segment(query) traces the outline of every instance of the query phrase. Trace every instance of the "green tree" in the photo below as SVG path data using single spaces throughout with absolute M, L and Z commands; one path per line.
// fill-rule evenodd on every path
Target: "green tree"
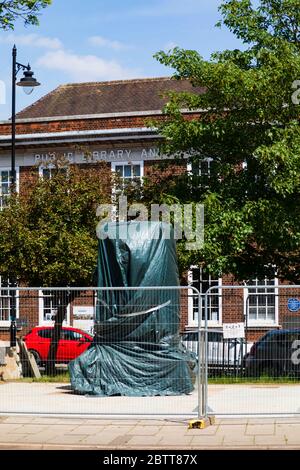
M 300 0 L 261 0 L 255 3 L 250 0 L 226 0 L 219 6 L 223 19 L 218 26 L 225 25 L 244 43 L 244 48 L 214 53 L 208 61 L 203 59 L 197 51 L 176 48 L 166 53 L 161 51 L 155 55 L 161 63 L 175 70 L 174 79 L 188 79 L 196 87 L 205 87 L 207 92 L 200 94 L 195 87 L 195 93 L 170 93 L 169 102 L 165 109 L 165 120 L 159 124 L 160 132 L 166 137 L 162 151 L 174 155 L 180 160 L 185 156 L 197 171 L 192 175 L 183 175 L 172 179 L 173 184 L 167 194 L 183 202 L 202 202 L 205 206 L 205 245 L 203 250 L 191 253 L 185 252 L 183 243 L 179 245 L 179 256 L 182 269 L 186 269 L 192 263 L 200 264 L 216 274 L 231 273 L 241 280 L 257 276 L 277 276 L 295 282 L 300 282 L 300 137 L 299 116 L 300 108 L 295 100 L 295 88 L 300 78 Z M 210 174 L 199 174 L 199 167 L 208 156 L 212 159 Z M 199 115 L 189 119 L 183 117 L 180 110 L 185 108 L 196 112 L 200 110 Z M 156 198 L 150 181 L 145 187 L 145 197 Z M 156 189 L 165 186 L 156 183 Z
M 51 4 L 52 0 L 5 0 L 0 2 L 0 28 L 5 30 L 14 29 L 14 25 L 17 20 L 20 19 L 24 21 L 25 25 L 38 25 L 38 15 L 40 10 L 46 7 Z
M 90 168 L 79 168 L 73 165 L 66 167 L 58 164 L 52 172 L 51 179 L 40 178 L 27 190 L 11 196 L 5 209 L 0 212 L 0 257 L 1 275 L 18 280 L 19 285 L 38 287 L 82 287 L 92 285 L 97 260 L 96 211 L 98 204 L 110 202 L 111 188 L 111 172 L 107 165 L 100 163 Z M 53 372 L 58 342 L 67 306 L 74 299 L 74 291 L 66 291 L 61 293 L 57 292 L 53 300 L 57 308 L 53 338 L 48 356 L 48 373 Z

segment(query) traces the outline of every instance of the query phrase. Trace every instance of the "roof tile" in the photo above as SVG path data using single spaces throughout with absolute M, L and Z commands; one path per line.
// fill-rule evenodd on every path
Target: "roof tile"
M 168 77 L 161 78 L 152 78 L 128 80 L 103 82 L 79 83 L 62 85 L 40 99 L 17 114 L 18 119 L 27 118 L 38 118 L 103 114 L 110 113 L 152 111 L 162 109 L 163 105 L 167 102 L 167 98 L 162 96 L 162 94 L 171 91 L 184 92 L 195 91 L 200 93 L 204 91 L 204 88 L 194 88 L 188 80 L 175 80 Z

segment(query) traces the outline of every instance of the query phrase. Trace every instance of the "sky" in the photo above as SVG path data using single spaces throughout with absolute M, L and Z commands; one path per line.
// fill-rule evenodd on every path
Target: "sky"
M 41 86 L 35 89 L 32 95 L 26 96 L 21 88 L 17 88 L 17 111 L 24 108 L 62 84 L 67 83 L 167 76 L 172 74 L 172 70 L 158 63 L 152 56 L 159 50 L 168 50 L 176 46 L 187 49 L 197 50 L 207 60 L 213 51 L 241 47 L 240 42 L 224 27 L 220 29 L 214 27 L 220 16 L 218 10 L 221 0 L 62 0 L 53 0 L 52 5 L 41 12 L 39 26 L 25 26 L 21 21 L 17 23 L 14 31 L 0 31 L 0 49 L 1 65 L 0 88 L 0 120 L 8 119 L 11 115 L 11 50 L 14 42 L 18 49 L 18 61 L 24 64 L 29 62 Z

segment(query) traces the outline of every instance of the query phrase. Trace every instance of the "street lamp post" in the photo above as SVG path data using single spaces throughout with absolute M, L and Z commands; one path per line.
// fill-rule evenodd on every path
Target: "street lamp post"
M 34 75 L 29 64 L 27 66 L 17 62 L 17 49 L 15 45 L 12 50 L 12 106 L 11 129 L 12 140 L 11 143 L 11 173 L 10 177 L 11 185 L 11 194 L 16 190 L 16 85 L 21 86 L 26 94 L 31 94 L 34 88 L 41 84 L 32 76 Z M 17 329 L 16 324 L 16 301 L 15 290 L 11 298 L 11 312 L 10 335 L 10 347 L 16 347 L 16 333 Z M 24 74 L 23 78 L 17 83 L 17 77 L 20 70 L 23 70 Z M 15 280 L 10 280 L 13 287 L 17 286 Z

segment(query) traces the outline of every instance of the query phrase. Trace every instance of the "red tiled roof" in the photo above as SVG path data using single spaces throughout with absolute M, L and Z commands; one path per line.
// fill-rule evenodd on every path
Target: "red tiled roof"
M 175 80 L 168 77 L 103 82 L 99 82 L 68 84 L 60 86 L 16 115 L 19 119 L 26 118 L 39 118 L 86 115 L 113 113 L 139 112 L 146 111 L 160 110 L 167 101 L 167 98 L 161 95 L 169 91 L 186 92 L 195 91 L 199 93 L 203 93 L 205 88 L 194 88 L 188 80 Z

